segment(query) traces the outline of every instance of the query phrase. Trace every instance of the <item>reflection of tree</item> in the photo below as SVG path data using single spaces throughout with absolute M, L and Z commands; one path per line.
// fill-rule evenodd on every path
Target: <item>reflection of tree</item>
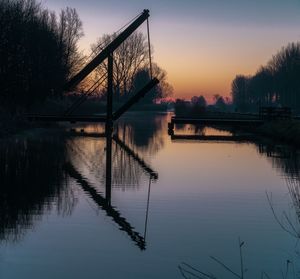
M 297 178 L 286 177 L 287 186 L 294 206 L 299 223 L 300 221 L 300 181 L 299 177 Z
M 164 135 L 167 130 L 167 123 L 166 119 L 167 115 L 161 115 L 149 113 L 141 114 L 130 114 L 116 122 L 114 133 L 120 141 L 130 149 L 131 153 L 114 140 L 112 151 L 112 164 L 113 168 L 112 183 L 113 187 L 133 188 L 138 187 L 143 172 L 147 172 L 151 174 L 151 170 L 147 171 L 147 166 L 142 166 L 143 162 L 131 155 L 136 154 L 140 154 L 146 158 L 155 154 L 164 146 Z M 83 137 L 82 133 L 78 133 L 78 138 L 75 133 L 72 134 L 76 137 L 71 138 L 67 141 L 68 153 L 73 164 L 84 175 L 88 175 L 91 180 L 94 175 L 94 181 L 98 184 L 99 180 L 103 186 L 105 183 L 105 154 L 106 144 L 104 138 L 101 139 L 101 133 L 98 138 L 93 138 L 93 132 L 95 127 L 89 126 L 84 128 L 87 132 L 85 136 L 91 135 L 91 137 Z
M 281 145 L 274 145 L 274 143 L 260 143 L 256 146 L 258 147 L 258 152 L 263 155 L 267 157 L 271 162 L 273 167 L 282 171 L 285 177 L 295 180 L 299 180 L 300 176 L 300 160 L 299 153 L 293 148 L 289 146 Z
M 207 129 L 207 127 L 203 125 L 199 124 L 194 125 L 186 124 L 176 124 L 176 130 L 181 133 L 188 134 L 198 135 L 202 135 L 204 136 Z
M 116 132 L 121 140 L 130 146 L 133 150 L 137 150 L 145 154 L 153 155 L 157 153 L 164 145 L 164 131 L 167 131 L 167 120 L 166 122 L 167 115 L 148 114 L 144 114 L 140 113 L 138 116 L 134 114 L 125 118 L 120 119 L 116 128 Z M 130 121 L 132 116 L 133 120 L 134 121 Z
M 139 186 L 141 178 L 144 172 L 148 174 L 153 178 L 157 179 L 157 175 L 144 161 L 144 160 L 120 139 L 116 136 L 113 137 L 112 154 L 112 187 L 122 187 L 123 190 L 131 188 L 135 188 Z M 98 184 L 99 180 L 104 186 L 106 174 L 105 171 L 106 162 L 105 160 L 106 146 L 104 138 L 100 138 L 94 139 L 90 138 L 76 137 L 67 141 L 67 143 L 70 160 L 80 171 L 83 175 L 88 176 L 91 180 L 93 175 L 94 177 L 93 181 Z
M 99 138 L 76 137 L 68 139 L 67 144 L 66 142 L 68 153 L 69 159 L 74 165 L 74 166 L 78 168 L 83 175 L 87 175 L 91 173 L 95 174 L 95 178 L 105 185 L 105 142 L 104 138 Z
M 114 149 L 112 167 L 113 165 L 112 178 L 112 184 L 118 187 L 122 187 L 124 191 L 127 187 L 137 187 L 140 183 L 140 179 L 142 175 L 143 171 L 137 162 L 131 157 L 128 154 L 120 145 L 114 143 Z
M 271 150 L 269 146 L 267 150 L 268 151 L 267 156 L 271 161 L 273 166 L 282 171 L 292 202 L 294 208 L 296 212 L 297 217 L 300 222 L 300 160 L 299 153 L 294 149 L 290 147 L 286 146 L 275 146 Z
M 38 140 L 26 139 L 10 141 L 2 141 L 0 148 L 0 175 L 1 179 L 0 190 L 0 240 L 19 239 L 24 231 L 34 225 L 34 221 L 38 219 L 43 213 L 50 211 L 56 204 L 59 214 L 70 214 L 75 204 L 75 199 L 72 190 L 66 186 L 62 181 L 66 179 L 62 170 L 62 168 L 65 158 L 65 147 L 57 140 L 46 139 Z
M 291 198 L 292 203 L 292 207 L 295 213 L 291 214 L 285 211 L 282 214 L 282 218 L 279 218 L 275 210 L 271 194 L 267 194 L 268 200 L 275 218 L 282 228 L 289 233 L 297 238 L 300 238 L 300 167 L 300 160 L 299 155 L 295 149 L 291 147 L 282 145 L 266 144 L 259 144 L 258 149 L 259 153 L 265 155 L 271 162 L 273 167 L 274 167 L 282 172 Z
M 18 139 L 14 140 L 1 141 L 0 150 L 0 175 L 1 179 L 0 188 L 0 240 L 18 240 L 44 214 L 56 208 L 59 214 L 71 214 L 76 202 L 73 191 L 68 182 L 69 177 L 64 171 L 63 167 L 66 161 L 70 161 L 79 172 L 83 178 L 88 178 L 92 185 L 95 183 L 105 185 L 106 153 L 106 144 L 105 139 L 81 136 L 77 137 L 75 132 L 74 137 L 62 138 L 58 134 Z M 112 147 L 112 187 L 120 187 L 124 190 L 138 188 L 143 173 L 157 180 L 157 175 L 142 158 L 138 152 L 131 150 L 131 146 L 135 148 L 134 141 L 123 142 L 121 138 L 118 142 L 114 137 Z M 150 154 L 158 149 L 162 144 L 154 145 L 157 131 L 153 127 L 150 141 Z M 158 138 L 162 140 L 162 136 L 158 134 Z M 143 146 L 145 153 L 147 146 Z M 119 129 L 120 135 L 123 130 Z

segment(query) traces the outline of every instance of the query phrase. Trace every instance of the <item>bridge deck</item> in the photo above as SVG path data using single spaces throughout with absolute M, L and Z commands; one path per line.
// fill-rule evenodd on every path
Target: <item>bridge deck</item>
M 188 118 L 176 117 L 172 117 L 171 122 L 173 124 L 202 124 L 223 125 L 252 125 L 263 124 L 264 120 L 257 118 L 228 118 L 208 117 Z
M 247 142 L 255 140 L 257 138 L 253 135 L 234 135 L 230 136 L 214 135 L 171 135 L 171 140 L 174 141 L 180 141 L 193 140 L 204 141 L 221 142 L 225 141 L 232 142 Z
M 52 122 L 69 122 L 73 123 L 78 122 L 106 122 L 106 116 L 102 115 L 70 115 L 66 116 L 62 115 L 27 115 L 27 119 L 33 121 Z

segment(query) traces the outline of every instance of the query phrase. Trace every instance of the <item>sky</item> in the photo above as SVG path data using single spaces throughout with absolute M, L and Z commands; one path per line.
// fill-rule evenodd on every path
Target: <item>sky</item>
M 149 1 L 141 0 L 41 0 L 44 7 L 58 12 L 68 6 L 76 9 L 82 21 L 85 35 L 80 42 L 80 48 L 87 53 L 91 44 L 104 34 L 113 33 L 145 9 L 150 9 L 150 21 L 151 43 L 154 49 L 154 61 L 168 73 L 168 81 L 174 88 L 174 98 L 183 98 L 188 99 L 194 96 L 204 95 L 209 100 L 215 94 L 230 96 L 231 83 L 237 74 L 253 75 L 260 66 L 265 64 L 284 46 L 291 42 L 300 41 L 300 0 L 155 0 Z M 144 23 L 139 30 L 146 34 L 146 27 Z

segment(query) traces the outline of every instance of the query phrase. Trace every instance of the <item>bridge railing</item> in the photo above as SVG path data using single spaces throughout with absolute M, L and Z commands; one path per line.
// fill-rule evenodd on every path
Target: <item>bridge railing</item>
M 269 120 L 276 119 L 290 119 L 292 116 L 292 112 L 290 107 L 260 107 L 259 110 L 259 117 L 262 119 L 271 119 Z

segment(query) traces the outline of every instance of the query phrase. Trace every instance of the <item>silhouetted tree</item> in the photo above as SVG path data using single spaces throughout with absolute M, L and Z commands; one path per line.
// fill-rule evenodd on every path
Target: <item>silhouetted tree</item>
M 216 104 L 214 104 L 217 109 L 222 111 L 226 110 L 226 104 L 223 97 L 218 94 L 216 94 L 214 95 L 215 103 Z
M 188 115 L 194 116 L 198 116 L 204 113 L 205 112 L 207 103 L 204 97 L 202 95 L 200 96 L 194 96 L 191 98 L 190 107 L 188 107 L 188 111 L 185 112 L 189 114 Z M 178 111 L 178 106 L 177 109 Z
M 62 60 L 65 66 L 68 71 L 68 75 L 72 75 L 82 67 L 83 63 L 83 59 L 82 55 L 78 51 L 77 44 L 79 40 L 83 35 L 82 23 L 75 9 L 68 7 L 61 11 L 59 18 L 58 26 L 59 42 L 60 51 L 62 56 Z
M 247 110 L 249 106 L 249 100 L 248 89 L 249 77 L 241 76 L 243 75 L 239 75 L 233 80 L 231 88 L 231 93 L 233 101 L 234 106 L 235 104 L 236 110 L 243 111 Z
M 291 43 L 284 47 L 268 62 L 267 66 L 262 67 L 257 71 L 255 75 L 251 77 L 247 77 L 239 75 L 232 81 L 232 93 L 233 103 L 237 109 L 243 111 L 253 109 L 259 106 L 274 105 L 288 106 L 296 111 L 300 111 L 300 98 L 299 94 L 300 90 L 300 81 L 299 77 L 300 73 L 300 43 Z
M 0 82 L 1 88 L 0 95 L 1 105 L 14 112 L 28 108 L 35 103 L 43 101 L 49 96 L 57 96 L 61 94 L 63 85 L 70 74 L 73 68 L 74 57 L 76 56 L 76 44 L 81 33 L 81 25 L 75 10 L 68 8 L 61 14 L 66 14 L 66 23 L 68 28 L 63 29 L 59 25 L 54 13 L 42 8 L 35 0 L 0 0 Z M 62 37 L 62 30 L 66 31 Z
M 156 100 L 164 98 L 171 96 L 173 92 L 173 88 L 172 87 L 167 81 L 167 75 L 165 71 L 161 69 L 158 65 L 154 64 L 153 63 L 152 69 L 153 67 L 153 76 L 159 79 L 159 84 L 154 88 L 148 92 L 145 96 L 141 101 L 141 103 L 146 103 L 151 104 L 155 102 Z M 146 83 L 150 81 L 150 74 L 148 68 L 143 68 L 138 71 L 134 77 L 133 82 L 133 86 L 132 91 L 136 92 L 144 86 L 146 85 Z
M 261 67 L 253 77 L 249 79 L 248 84 L 248 104 L 249 102 L 252 106 L 263 105 L 271 105 L 274 100 L 273 83 L 273 78 L 272 73 L 269 68 L 265 67 Z
M 119 101 L 122 100 L 126 100 L 130 94 L 138 90 L 150 80 L 149 67 L 148 45 L 145 36 L 139 32 L 134 32 L 130 37 L 121 44 L 121 46 L 114 51 L 114 65 L 113 63 L 114 71 L 114 85 L 115 99 Z M 160 84 L 154 89 L 146 95 L 142 102 L 147 103 L 153 103 L 153 100 L 167 97 L 171 95 L 173 91 L 172 86 L 167 81 L 167 75 L 165 71 L 160 68 L 157 64 L 153 63 L 152 68 L 153 76 L 160 80 Z M 92 44 L 91 48 L 94 56 L 98 54 L 102 49 L 114 39 L 116 38 L 117 34 L 109 35 L 106 34 L 99 38 L 96 44 Z M 97 77 L 100 77 L 106 74 L 107 70 L 107 61 L 105 61 L 96 68 Z
M 299 77 L 300 73 L 300 43 L 298 42 L 296 43 L 291 43 L 286 46 L 279 51 L 271 60 L 268 65 L 274 76 L 274 88 L 277 93 L 279 104 L 290 107 L 300 109 L 300 98 L 299 94 L 300 86 L 300 81 Z
M 186 101 L 182 99 L 176 99 L 174 109 L 175 107 L 175 112 L 176 116 L 184 116 L 188 113 L 186 112 L 190 112 L 191 106 L 190 107 L 190 102 Z
M 148 61 L 148 46 L 146 41 L 146 37 L 140 32 L 134 32 L 131 36 L 120 45 L 121 46 L 114 51 L 114 90 L 117 99 L 127 94 L 132 90 L 133 86 L 133 81 L 139 69 L 144 68 Z M 106 34 L 97 40 L 97 42 L 90 47 L 95 56 L 107 45 L 113 40 L 117 37 L 117 34 L 110 35 Z M 107 72 L 107 61 L 103 61 L 105 62 L 98 66 L 96 70 L 99 76 L 101 76 Z
M 202 107 L 206 107 L 207 103 L 205 97 L 201 95 L 199 96 L 194 96 L 191 98 L 191 102 L 194 106 L 195 105 Z

